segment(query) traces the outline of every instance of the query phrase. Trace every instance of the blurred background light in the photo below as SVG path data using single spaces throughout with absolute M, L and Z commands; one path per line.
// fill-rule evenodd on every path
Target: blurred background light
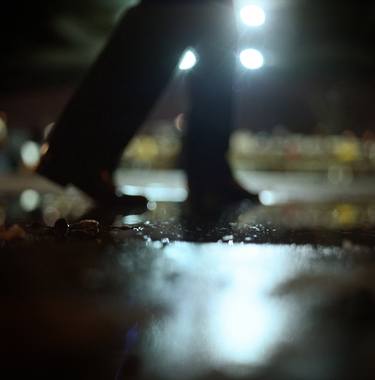
M 52 206 L 47 206 L 43 211 L 43 219 L 44 223 L 48 226 L 53 226 L 56 221 L 60 218 L 61 218 L 61 213 L 56 207 Z
M 157 203 L 153 201 L 149 201 L 147 204 L 147 209 L 151 211 L 153 211 L 157 209 Z
M 257 27 L 261 26 L 265 23 L 266 19 L 266 15 L 264 11 L 260 6 L 254 5 L 247 5 L 241 9 L 240 14 L 241 21 L 246 25 L 252 27 Z
M 255 70 L 259 69 L 264 66 L 264 58 L 261 52 L 255 49 L 245 49 L 241 51 L 240 56 L 240 61 L 241 63 L 246 69 Z
M 195 66 L 197 62 L 197 58 L 196 54 L 193 50 L 189 49 L 183 55 L 179 64 L 179 69 L 182 71 L 186 71 L 191 69 Z
M 23 191 L 20 197 L 20 204 L 23 209 L 24 210 L 28 212 L 33 211 L 39 206 L 40 202 L 40 194 L 34 190 L 30 189 Z
M 22 145 L 21 150 L 21 156 L 23 164 L 28 168 L 33 168 L 37 166 L 39 162 L 40 156 L 40 148 L 38 144 L 32 141 L 27 141 Z

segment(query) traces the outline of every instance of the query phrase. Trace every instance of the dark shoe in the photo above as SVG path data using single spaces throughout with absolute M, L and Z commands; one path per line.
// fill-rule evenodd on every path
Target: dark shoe
M 189 181 L 189 192 L 188 203 L 192 205 L 193 208 L 205 210 L 221 209 L 231 205 L 240 203 L 246 201 L 254 205 L 259 205 L 259 200 L 258 195 L 247 191 L 232 178 L 231 177 L 224 180 L 217 181 L 215 180 L 207 182 L 206 181 L 196 182 Z
M 109 172 L 104 170 L 93 173 L 89 172 L 77 172 L 53 159 L 53 158 L 48 152 L 42 159 L 36 171 L 36 173 L 62 186 L 66 186 L 70 184 L 76 187 L 92 198 L 98 205 L 107 207 L 138 211 L 147 209 L 147 199 L 142 196 L 134 196 L 118 194 L 112 180 L 112 177 Z

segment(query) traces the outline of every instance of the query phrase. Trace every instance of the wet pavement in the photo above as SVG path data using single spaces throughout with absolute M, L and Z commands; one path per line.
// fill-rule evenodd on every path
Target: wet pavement
M 100 231 L 89 225 L 91 233 L 86 233 L 87 224 L 72 226 L 70 232 L 59 234 L 53 226 L 57 219 L 64 218 L 71 224 L 83 218 L 96 216 L 88 201 L 72 189 L 64 193 L 34 177 L 8 177 L 1 182 L 0 216 L 9 224 L 18 223 L 27 234 L 20 239 L 0 243 L 1 261 L 0 274 L 2 310 L 0 314 L 1 342 L 0 369 L 6 378 L 37 377 L 91 379 L 271 379 L 373 379 L 375 375 L 373 347 L 375 340 L 375 263 L 374 256 L 375 230 L 375 181 L 371 178 L 360 178 L 350 183 L 331 184 L 324 176 L 314 175 L 242 174 L 242 181 L 262 194 L 263 205 L 242 204 L 227 210 L 214 220 L 187 216 L 182 202 L 187 193 L 180 173 L 128 173 L 119 174 L 119 181 L 127 192 L 148 193 L 151 197 L 148 212 L 138 215 L 107 215 L 100 217 Z

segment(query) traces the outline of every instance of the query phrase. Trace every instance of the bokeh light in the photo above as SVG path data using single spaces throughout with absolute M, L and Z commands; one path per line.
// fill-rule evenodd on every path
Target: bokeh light
M 241 21 L 246 25 L 252 27 L 257 27 L 261 26 L 265 23 L 266 19 L 266 15 L 264 11 L 260 6 L 254 5 L 247 5 L 241 9 L 240 14 Z
M 157 209 L 157 203 L 153 201 L 149 201 L 147 204 L 147 209 L 151 211 L 153 211 Z
M 350 227 L 356 225 L 358 222 L 359 213 L 358 210 L 356 206 L 352 204 L 339 204 L 334 210 L 332 214 L 334 219 L 338 224 L 341 227 Z
M 192 69 L 196 64 L 198 60 L 195 52 L 191 49 L 188 49 L 183 55 L 179 64 L 179 69 L 182 71 L 187 71 Z
M 29 142 L 24 143 L 21 148 L 21 156 L 23 164 L 28 168 L 34 168 L 38 165 L 40 157 L 40 148 L 38 144 L 32 141 L 27 141 Z
M 255 70 L 259 69 L 264 66 L 264 58 L 261 52 L 255 49 L 244 49 L 240 54 L 240 61 L 243 66 L 247 69 L 251 70 Z
M 39 206 L 40 202 L 40 195 L 37 191 L 30 189 L 23 191 L 20 197 L 20 204 L 23 210 L 24 210 L 28 212 L 33 211 Z
M 56 207 L 52 206 L 47 206 L 43 211 L 43 217 L 44 223 L 48 226 L 53 226 L 56 221 L 61 217 L 61 212 Z

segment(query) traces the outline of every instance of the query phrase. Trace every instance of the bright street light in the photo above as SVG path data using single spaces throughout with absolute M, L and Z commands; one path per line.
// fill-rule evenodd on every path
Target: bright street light
M 255 70 L 259 69 L 264 66 L 264 58 L 261 52 L 255 49 L 244 49 L 240 54 L 240 61 L 241 63 L 246 69 Z
M 257 27 L 261 26 L 265 23 L 266 19 L 266 15 L 264 11 L 260 6 L 254 5 L 247 5 L 241 9 L 240 14 L 241 19 L 244 24 L 251 27 Z
M 186 71 L 192 69 L 196 64 L 198 60 L 196 55 L 193 50 L 189 49 L 183 55 L 180 61 L 179 65 L 179 69 L 183 71 Z

